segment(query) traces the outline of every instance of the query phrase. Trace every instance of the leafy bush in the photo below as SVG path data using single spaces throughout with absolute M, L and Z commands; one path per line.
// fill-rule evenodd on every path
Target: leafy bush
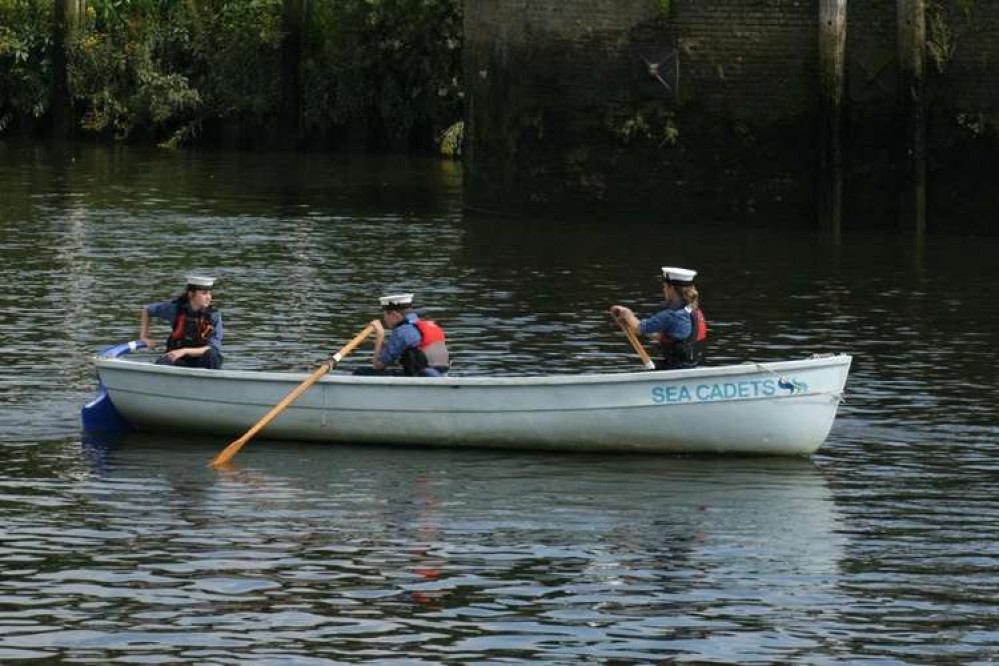
M 163 50 L 162 24 L 156 21 L 131 21 L 106 32 L 80 31 L 70 43 L 70 84 L 77 102 L 83 109 L 80 124 L 84 129 L 100 133 L 111 133 L 117 138 L 127 138 L 138 132 L 158 137 L 185 131 L 185 125 L 192 122 L 201 101 L 198 91 L 191 88 L 187 78 L 182 73 L 165 71 L 156 54 Z
M 464 137 L 464 121 L 457 121 L 449 127 L 438 137 L 439 149 L 441 156 L 453 159 L 460 158 L 462 154 Z
M 258 125 L 273 120 L 280 103 L 280 46 L 284 35 L 281 20 L 282 0 L 259 0 L 225 1 L 216 0 L 188 4 L 197 11 L 187 19 L 196 28 L 191 36 L 190 55 L 193 76 L 204 96 L 204 117 L 219 120 L 242 118 Z
M 42 118 L 48 111 L 51 77 L 50 40 L 52 17 L 51 12 L 52 2 L 45 3 L 29 0 L 0 0 L 0 133 L 13 125 L 26 124 Z
M 205 126 L 253 129 L 276 126 L 282 106 L 281 51 L 284 35 L 282 0 L 88 0 L 86 11 L 67 39 L 67 70 L 76 123 L 80 130 L 125 140 L 153 140 L 171 146 L 195 139 Z M 342 0 L 310 3 L 300 65 L 302 124 L 306 131 L 322 134 L 332 127 L 363 127 L 396 137 L 420 128 L 430 140 L 461 117 L 461 0 Z M 53 0 L 0 0 L 0 131 L 47 115 L 52 76 Z
M 204 119 L 224 120 L 247 116 L 261 122 L 276 109 L 278 98 L 276 55 L 280 42 L 280 0 L 244 2 L 133 2 L 106 0 L 92 4 L 87 20 L 74 41 L 71 62 L 71 86 L 83 109 L 81 124 L 87 130 L 113 133 L 116 138 L 126 138 L 138 133 L 152 136 L 166 145 L 175 145 L 194 136 Z
M 306 54 L 303 60 L 304 118 L 306 128 L 315 129 L 330 125 L 359 125 L 381 127 L 389 135 L 402 136 L 415 127 L 426 126 L 434 137 L 461 117 L 461 62 L 462 32 L 460 0 L 342 0 L 336 3 L 315 3 L 310 18 Z

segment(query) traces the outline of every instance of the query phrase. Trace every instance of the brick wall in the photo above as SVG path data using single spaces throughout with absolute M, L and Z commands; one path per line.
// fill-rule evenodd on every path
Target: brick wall
M 809 109 L 816 97 L 818 0 L 675 0 L 672 27 L 680 47 L 680 71 L 683 99 L 697 102 L 706 108 L 737 117 L 767 119 L 801 113 Z
M 491 50 L 500 64 L 518 61 L 517 55 L 553 50 L 564 55 L 558 62 L 531 62 L 534 67 L 556 72 L 569 70 L 580 85 L 594 85 L 608 92 L 611 85 L 630 87 L 635 70 L 629 61 L 637 49 L 679 50 L 679 90 L 682 100 L 739 115 L 769 117 L 807 110 L 815 95 L 818 0 L 671 0 L 669 14 L 664 16 L 655 0 L 580 0 L 576 2 L 469 0 L 465 13 L 465 33 L 472 74 Z M 624 74 L 627 80 L 610 81 L 602 78 L 608 65 Z M 536 71 L 519 72 L 525 78 L 544 75 Z M 593 56 L 603 60 L 602 67 L 592 67 Z M 608 61 L 619 60 L 616 69 Z
M 717 165 L 742 164 L 742 176 L 764 175 L 776 182 L 791 182 L 813 163 L 812 145 L 819 94 L 818 61 L 819 0 L 467 0 L 465 10 L 465 69 L 468 100 L 466 135 L 466 191 L 471 204 L 500 208 L 511 198 L 537 203 L 601 200 L 618 203 L 634 200 L 643 176 L 668 190 L 692 181 L 692 170 L 718 171 Z M 967 115 L 966 123 L 999 122 L 999 3 L 976 0 L 970 21 L 947 2 L 946 24 L 952 48 L 942 69 L 927 63 L 927 102 L 940 101 Z M 896 98 L 896 0 L 853 0 L 847 9 L 846 110 L 854 120 L 880 116 L 877 122 L 890 124 Z M 640 116 L 657 122 L 644 146 L 621 143 L 622 131 Z M 662 123 L 674 124 L 680 137 L 677 147 L 665 147 Z M 877 126 L 869 131 L 875 137 L 885 133 Z M 659 64 L 655 79 L 649 64 Z
M 946 21 L 953 49 L 940 70 L 931 65 L 930 74 L 942 90 L 949 93 L 955 106 L 962 111 L 980 115 L 994 124 L 999 124 L 999 4 L 992 0 L 975 0 L 969 17 L 947 2 Z
M 885 105 L 894 103 L 896 92 L 896 4 L 895 0 L 865 0 L 852 2 L 848 5 L 846 62 L 847 78 L 846 98 L 848 103 Z

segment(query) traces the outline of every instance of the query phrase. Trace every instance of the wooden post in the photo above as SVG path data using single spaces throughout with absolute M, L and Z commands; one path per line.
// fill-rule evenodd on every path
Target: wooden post
M 901 159 L 903 178 L 900 184 L 901 205 L 900 210 L 902 223 L 921 237 L 925 230 L 925 127 L 924 82 L 926 51 L 925 0 L 897 0 L 898 100 L 903 133 L 901 142 L 902 152 Z
M 308 0 L 283 0 L 283 24 L 284 36 L 281 46 L 281 80 L 282 92 L 280 126 L 280 135 L 286 147 L 296 147 L 299 141 L 300 117 L 301 110 L 300 63 L 305 31 Z
M 819 169 L 818 178 L 819 216 L 821 227 L 838 233 L 841 221 L 842 181 L 842 160 L 841 125 L 845 75 L 845 52 L 847 21 L 847 0 L 819 0 L 819 33 L 818 37 L 820 77 Z
M 72 115 L 67 66 L 66 47 L 68 41 L 77 27 L 86 0 L 54 0 L 52 32 L 52 80 L 50 94 L 50 109 L 52 124 L 52 131 L 55 137 L 64 138 L 69 135 Z

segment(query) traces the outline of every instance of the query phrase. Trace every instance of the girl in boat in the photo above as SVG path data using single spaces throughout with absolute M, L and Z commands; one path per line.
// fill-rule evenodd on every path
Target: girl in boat
M 221 351 L 223 327 L 221 314 L 212 307 L 212 291 L 215 278 L 189 275 L 184 293 L 174 300 L 147 305 L 142 309 L 139 338 L 151 350 L 156 349 L 149 335 L 149 322 L 151 316 L 171 323 L 171 333 L 166 340 L 166 353 L 156 361 L 157 364 L 214 369 L 221 369 L 223 358 Z
M 698 292 L 694 284 L 695 270 L 673 267 L 662 267 L 663 289 L 667 304 L 665 309 L 646 319 L 639 320 L 630 309 L 622 305 L 613 305 L 610 309 L 611 314 L 637 335 L 647 335 L 658 334 L 662 358 L 656 361 L 656 370 L 680 369 L 697 367 L 703 360 L 707 331 L 704 316 L 700 308 Z

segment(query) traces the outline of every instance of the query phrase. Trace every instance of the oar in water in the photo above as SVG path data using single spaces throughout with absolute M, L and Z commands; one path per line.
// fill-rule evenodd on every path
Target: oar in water
M 366 339 L 374 329 L 369 325 L 319 367 L 313 374 L 292 391 L 253 426 L 242 436 L 228 445 L 211 463 L 211 467 L 219 467 L 229 462 L 248 441 L 297 399 L 316 382 Z
M 655 370 L 655 364 L 650 358 L 645 349 L 635 334 L 627 324 L 626 322 L 619 318 L 615 317 L 619 325 L 625 333 L 629 341 L 641 360 L 646 369 L 651 370 Z

